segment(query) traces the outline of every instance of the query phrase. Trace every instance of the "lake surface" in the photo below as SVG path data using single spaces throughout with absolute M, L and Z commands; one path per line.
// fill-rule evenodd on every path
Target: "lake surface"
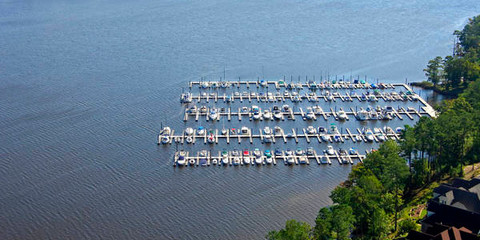
M 331 203 L 328 195 L 333 188 L 347 177 L 351 167 L 334 164 L 330 166 L 304 166 L 172 168 L 173 146 L 156 146 L 156 136 L 162 122 L 177 130 L 203 123 L 183 122 L 183 107 L 178 101 L 179 95 L 190 80 L 204 78 L 218 80 L 226 72 L 227 79 L 264 77 L 275 80 L 287 76 L 360 76 L 387 82 L 419 81 L 424 79 L 422 70 L 430 58 L 450 54 L 452 46 L 452 33 L 480 11 L 480 5 L 477 0 L 377 1 L 151 1 L 24 1 L 0 0 L 0 239 L 260 239 L 270 230 L 280 228 L 287 219 L 295 218 L 312 224 L 319 209 Z M 273 147 L 296 148 L 294 142 Z M 256 147 L 245 142 L 234 147 Z M 240 127 L 238 120 L 224 124 Z M 309 123 L 297 121 L 298 128 Z

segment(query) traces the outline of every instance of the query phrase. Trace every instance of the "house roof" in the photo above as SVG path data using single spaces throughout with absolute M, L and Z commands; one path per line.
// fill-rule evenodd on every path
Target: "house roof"
M 410 231 L 406 239 L 411 240 L 480 240 L 480 237 L 474 234 L 469 230 L 463 227 L 459 228 L 437 224 L 432 228 L 438 231 L 431 233 L 426 233 L 414 231 Z
M 465 227 L 470 230 L 474 233 L 478 233 L 480 230 L 480 214 L 452 206 L 439 203 L 435 201 L 430 201 L 427 206 L 427 210 L 435 213 L 421 221 L 424 223 L 427 223 L 431 225 L 438 224 L 449 226 L 453 226 L 458 228 Z

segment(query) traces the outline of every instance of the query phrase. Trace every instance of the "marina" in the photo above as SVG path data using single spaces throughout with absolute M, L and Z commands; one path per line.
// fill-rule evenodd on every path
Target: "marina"
M 355 160 L 362 161 L 369 152 L 381 143 L 391 139 L 396 141 L 400 139 L 404 125 L 423 117 L 436 117 L 435 110 L 405 83 L 368 83 L 364 80 L 347 81 L 339 80 L 317 82 L 313 80 L 302 82 L 268 81 L 258 78 L 257 80 L 219 81 L 193 81 L 188 83 L 190 91 L 181 93 L 180 102 L 184 108 L 182 121 L 186 124 L 190 121 L 198 122 L 196 127 L 185 125 L 185 129 L 176 130 L 164 126 L 158 135 L 157 144 L 166 146 L 173 145 L 177 149 L 174 154 L 174 166 L 210 166 L 275 165 L 282 162 L 286 165 L 310 165 L 311 161 L 319 164 L 330 164 L 335 161 L 341 164 L 353 164 Z M 293 144 L 297 150 L 282 150 L 276 149 L 274 154 L 270 150 L 260 151 L 257 147 L 254 151 L 233 149 L 228 147 L 232 142 L 241 147 L 252 146 L 286 145 Z M 197 150 L 191 147 L 200 145 L 210 146 L 208 150 Z M 317 153 L 318 147 L 327 145 L 327 149 Z M 361 148 L 366 154 L 360 155 L 354 146 Z M 244 123 L 240 126 L 232 125 L 232 120 Z M 190 151 L 184 150 L 178 151 L 179 146 L 188 147 Z M 218 123 L 223 124 L 221 128 L 216 127 Z M 329 144 L 336 144 L 336 150 Z M 198 91 L 192 89 L 198 85 Z M 303 120 L 294 124 L 295 120 Z M 221 150 L 217 148 L 228 148 Z

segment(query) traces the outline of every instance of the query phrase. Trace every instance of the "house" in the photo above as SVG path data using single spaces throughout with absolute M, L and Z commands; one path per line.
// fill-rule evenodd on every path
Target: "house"
M 480 178 L 476 178 L 471 180 L 456 179 L 450 184 L 443 184 L 433 190 L 433 198 L 428 202 L 426 218 L 421 221 L 422 225 L 421 232 L 411 230 L 406 239 L 413 240 L 421 239 L 440 240 L 480 240 Z

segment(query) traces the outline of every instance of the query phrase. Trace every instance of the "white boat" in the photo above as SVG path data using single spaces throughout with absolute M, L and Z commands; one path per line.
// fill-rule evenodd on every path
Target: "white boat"
M 217 120 L 218 116 L 218 110 L 215 108 L 213 108 L 210 110 L 209 117 L 211 120 Z
M 259 165 L 263 164 L 263 160 L 261 155 L 259 156 L 255 156 L 255 162 L 258 166 Z
M 267 126 L 267 128 L 266 126 L 263 130 L 263 134 L 268 135 L 272 134 L 272 129 L 271 128 Z
M 227 129 L 223 128 L 221 131 L 222 136 L 223 135 L 226 135 L 228 131 Z
M 271 164 L 273 161 L 273 159 L 271 155 L 269 156 L 267 156 L 265 160 L 265 161 L 267 164 Z
M 305 156 L 300 156 L 299 159 L 299 164 L 306 164 L 307 162 L 307 157 Z
M 268 83 L 266 83 L 268 82 L 263 79 L 261 79 L 260 82 L 259 82 L 262 87 L 266 87 Z
M 273 115 L 274 119 L 279 120 L 281 120 L 283 116 L 282 112 L 279 110 L 277 110 L 273 112 Z
M 358 151 L 354 148 L 353 147 L 349 149 L 349 154 L 352 155 L 357 155 L 358 153 Z
M 179 100 L 183 103 L 188 103 L 192 102 L 193 98 L 192 99 L 192 94 L 188 92 L 188 93 L 181 94 L 181 99 Z
M 209 83 L 205 81 L 201 83 L 201 88 L 208 88 L 209 87 Z
M 272 137 L 273 132 L 271 128 L 269 127 L 265 127 L 263 130 L 263 142 L 266 143 L 271 143 L 273 139 L 273 135 Z
M 226 150 L 223 150 L 221 154 L 221 158 L 222 164 L 227 165 L 228 165 L 229 162 L 228 153 Z
M 269 92 L 267 94 L 267 100 L 271 102 L 275 101 L 275 98 L 273 97 L 273 93 Z
M 328 155 L 334 155 L 335 153 L 335 151 L 331 145 L 328 145 L 327 147 L 327 151 L 326 151 Z
M 361 121 L 363 121 L 368 120 L 369 112 L 365 110 L 362 107 L 361 110 L 357 112 L 357 119 Z
M 307 133 L 310 134 L 315 134 L 316 132 L 316 131 L 315 127 L 311 126 L 308 126 L 306 129 Z
M 265 120 L 270 120 L 272 117 L 272 115 L 270 111 L 269 110 L 265 110 L 263 114 Z
M 295 163 L 293 153 L 290 149 L 286 150 L 285 152 L 287 163 L 287 164 L 291 165 Z
M 187 165 L 186 164 L 187 162 L 185 158 L 186 157 L 186 153 L 185 151 L 181 151 L 178 153 L 177 160 L 177 164 L 181 166 Z
M 367 140 L 367 141 L 371 142 L 375 140 L 374 139 L 373 132 L 369 129 L 368 128 L 365 132 L 365 136 Z
M 341 110 L 337 112 L 338 119 L 341 120 L 345 120 L 347 119 L 347 115 L 343 109 L 339 109 Z
M 171 131 L 171 128 L 169 127 L 165 127 L 160 131 L 159 135 L 170 135 Z
M 381 131 L 379 128 L 374 128 L 374 134 L 377 136 L 378 140 L 382 142 L 386 140 L 385 136 Z
M 206 131 L 204 127 L 201 126 L 197 128 L 197 134 L 200 135 L 204 135 Z
M 305 117 L 306 117 L 306 119 L 310 120 L 315 118 L 315 114 L 312 108 L 310 107 L 307 108 L 307 113 Z
M 208 143 L 210 143 L 211 144 L 215 142 L 215 136 L 212 134 L 210 134 L 207 139 Z
M 189 136 L 193 135 L 194 131 L 194 129 L 190 127 L 188 127 L 187 129 L 186 127 L 185 133 L 188 137 Z
M 252 110 L 251 110 L 253 114 L 253 119 L 255 120 L 259 120 L 262 116 L 262 115 L 261 111 L 259 107 L 254 105 L 253 107 L 252 105 Z
M 242 135 L 248 135 L 250 133 L 250 129 L 248 127 L 244 126 L 242 126 L 240 131 Z
M 218 164 L 218 160 L 215 158 L 213 159 L 211 160 L 213 161 L 211 161 L 213 165 L 217 165 Z
M 194 141 L 193 140 L 192 136 L 188 136 L 185 138 L 185 142 L 188 144 L 190 144 Z
M 170 142 L 170 137 L 167 135 L 162 135 L 161 138 L 161 142 L 162 144 L 166 144 Z
M 248 150 L 244 150 L 243 153 L 243 160 L 245 164 L 250 164 L 251 160 L 250 157 L 251 159 L 250 152 Z

